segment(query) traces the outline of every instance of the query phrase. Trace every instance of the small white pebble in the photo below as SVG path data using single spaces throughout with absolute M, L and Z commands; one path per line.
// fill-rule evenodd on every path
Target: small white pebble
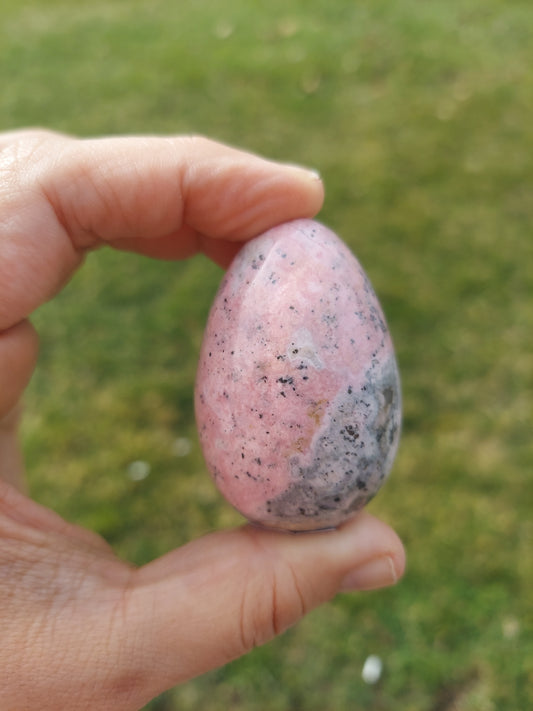
M 130 463 L 127 469 L 127 474 L 129 478 L 133 481 L 141 481 L 147 478 L 151 471 L 151 467 L 149 463 L 141 460 L 137 460 Z
M 191 452 L 192 446 L 191 442 L 188 438 L 184 437 L 180 437 L 174 440 L 173 447 L 172 447 L 174 455 L 178 457 L 182 457 L 187 456 Z
M 362 678 L 365 683 L 370 684 L 374 684 L 378 682 L 382 674 L 383 666 L 381 659 L 376 655 L 369 655 L 365 661 L 362 671 Z

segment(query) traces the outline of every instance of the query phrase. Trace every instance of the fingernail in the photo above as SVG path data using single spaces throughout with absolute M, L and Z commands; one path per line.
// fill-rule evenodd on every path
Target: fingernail
M 295 169 L 306 174 L 310 178 L 315 181 L 321 182 L 322 180 L 321 174 L 316 170 L 302 165 L 296 164 L 286 164 L 291 168 Z
M 342 581 L 339 590 L 341 592 L 345 592 L 357 590 L 369 590 L 394 585 L 398 580 L 398 575 L 395 568 L 393 560 L 390 556 L 384 556 L 374 559 L 364 564 L 364 565 L 349 572 Z
M 322 179 L 321 174 L 316 170 L 312 169 L 308 169 L 308 172 L 311 177 L 315 180 L 320 182 Z

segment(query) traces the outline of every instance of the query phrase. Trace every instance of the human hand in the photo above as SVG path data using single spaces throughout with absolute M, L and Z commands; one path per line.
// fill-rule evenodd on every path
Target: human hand
M 3 711 L 48 710 L 134 711 L 166 689 L 234 659 L 277 635 L 341 590 L 369 589 L 393 584 L 404 571 L 404 551 L 395 533 L 365 511 L 335 532 L 294 536 L 260 530 L 247 525 L 238 529 L 210 534 L 137 569 L 118 559 L 99 536 L 67 522 L 26 497 L 20 488 L 22 466 L 17 443 L 18 403 L 36 362 L 37 338 L 27 318 L 35 308 L 55 294 L 81 264 L 86 251 L 105 245 L 169 259 L 184 258 L 201 251 L 225 267 L 243 242 L 270 227 L 293 218 L 314 216 L 323 199 L 321 182 L 305 170 L 273 163 L 199 138 L 123 138 L 80 141 L 48 132 L 32 131 L 0 135 L 0 707 Z

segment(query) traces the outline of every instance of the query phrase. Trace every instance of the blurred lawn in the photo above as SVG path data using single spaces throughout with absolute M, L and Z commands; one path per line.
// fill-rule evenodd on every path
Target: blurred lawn
M 275 642 L 230 665 L 164 695 L 148 707 L 154 711 L 349 711 L 513 711 L 533 708 L 532 511 L 533 341 L 533 7 L 530 0 L 404 1 L 275 0 L 259 5 L 239 0 L 120 0 L 74 5 L 66 0 L 4 0 L 0 16 L 0 129 L 37 124 L 84 135 L 142 132 L 198 132 L 278 158 L 310 165 L 322 171 L 328 193 L 321 219 L 344 237 L 365 265 L 385 308 L 397 348 L 404 386 L 405 424 L 401 450 L 391 480 L 370 509 L 396 526 L 408 548 L 410 569 L 397 589 L 339 598 Z M 67 517 L 100 531 L 121 554 L 141 563 L 208 530 L 241 521 L 218 497 L 206 474 L 197 443 L 192 408 L 192 386 L 203 326 L 221 271 L 200 258 L 184 264 L 162 264 L 108 251 L 93 255 L 62 295 L 35 316 L 42 339 L 41 361 L 28 395 L 24 438 L 34 496 Z M 384 660 L 384 676 L 376 686 L 365 685 L 359 672 L 371 652 Z M 131 462 L 149 462 L 150 475 L 135 482 Z

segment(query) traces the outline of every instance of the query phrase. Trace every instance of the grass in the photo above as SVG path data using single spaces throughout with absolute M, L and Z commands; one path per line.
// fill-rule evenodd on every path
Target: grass
M 289 4 L 276 0 L 261 8 L 241 0 L 95 2 L 75 8 L 64 0 L 4 1 L 0 31 L 0 129 L 39 124 L 78 134 L 199 132 L 274 157 L 317 167 L 325 179 L 327 198 L 321 219 L 342 235 L 365 265 L 383 304 L 396 344 L 404 386 L 405 424 L 401 449 L 391 480 L 370 508 L 395 526 L 408 546 L 409 566 L 405 580 L 396 589 L 337 599 L 274 642 L 236 662 L 166 694 L 149 706 L 152 711 L 219 711 L 348 711 L 511 711 L 533 707 L 532 516 L 533 274 L 533 147 L 532 8 L 526 0 L 458 2 L 295 0 Z M 206 474 L 197 443 L 192 406 L 192 382 L 206 315 L 221 272 L 201 258 L 182 264 L 162 264 L 104 251 L 91 258 L 63 293 L 34 316 L 42 338 L 41 360 L 28 394 L 24 437 L 33 495 L 65 516 L 102 532 L 120 554 L 141 563 L 210 529 L 236 524 L 241 519 L 220 501 Z M 359 671 L 370 652 L 382 656 L 385 674 L 376 686 L 365 686 Z M 133 482 L 127 471 L 136 459 L 150 463 L 150 476 Z

